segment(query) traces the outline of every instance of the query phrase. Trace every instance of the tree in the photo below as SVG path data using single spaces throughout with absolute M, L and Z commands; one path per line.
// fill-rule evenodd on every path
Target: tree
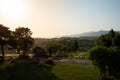
M 45 55 L 45 50 L 38 46 L 36 47 L 35 47 L 32 49 L 34 54 L 34 57 L 45 57 L 46 53 Z
M 113 46 L 118 46 L 120 49 L 120 33 L 117 32 L 113 39 Z
M 52 56 L 52 54 L 56 55 L 56 54 L 65 55 L 65 51 L 66 53 L 68 51 L 66 46 L 62 44 L 53 44 L 49 45 L 47 49 L 48 53 Z M 63 54 L 61 54 L 61 53 L 62 53 Z
M 23 54 L 25 54 L 29 51 L 32 46 L 34 42 L 34 39 L 31 37 L 32 33 L 29 28 L 21 27 L 19 27 L 15 29 L 14 34 L 15 38 L 17 42 L 17 52 L 20 53 L 18 52 L 23 51 Z
M 0 42 L 1 48 L 3 59 L 4 62 L 4 45 L 6 45 L 8 40 L 9 40 L 9 36 L 11 35 L 11 32 L 8 27 L 6 27 L 0 24 Z
M 102 80 L 119 80 L 120 78 L 120 68 L 119 70 L 120 64 L 119 65 L 120 57 L 120 45 L 119 47 L 120 41 L 120 33 L 116 32 L 112 30 L 107 34 L 103 35 L 101 35 L 96 41 L 96 46 L 89 50 L 90 55 L 89 57 L 93 62 L 94 65 L 98 67 L 100 71 L 100 75 Z
M 56 53 L 57 53 L 59 45 L 58 47 L 58 44 L 49 44 L 49 45 L 47 49 L 47 50 L 50 55 L 51 56 Z
M 79 48 L 79 45 L 77 39 L 74 44 L 75 50 L 77 52 Z
M 98 38 L 96 41 L 96 45 L 108 47 L 116 46 L 120 46 L 120 40 L 119 42 L 120 38 L 120 33 L 119 32 L 115 32 L 113 29 L 111 29 L 108 34 L 102 35 L 99 37 Z
M 13 33 L 15 32 L 11 31 L 11 35 L 9 37 L 8 44 L 10 49 L 17 49 L 17 41 L 14 34 Z

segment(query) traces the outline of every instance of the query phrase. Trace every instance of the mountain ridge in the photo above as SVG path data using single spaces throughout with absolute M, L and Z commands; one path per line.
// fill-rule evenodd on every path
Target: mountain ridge
M 71 35 L 67 35 L 63 37 L 100 37 L 98 36 L 106 34 L 110 31 L 101 30 L 99 31 L 91 31 L 78 34 Z M 118 32 L 120 33 L 120 31 L 115 31 Z

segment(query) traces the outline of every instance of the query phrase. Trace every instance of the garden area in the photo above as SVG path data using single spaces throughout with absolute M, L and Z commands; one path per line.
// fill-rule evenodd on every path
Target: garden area
M 14 30 L 16 31 L 12 31 L 8 29 L 10 28 L 0 25 L 0 52 L 1 52 L 0 59 L 0 80 L 120 80 L 120 68 L 119 70 L 120 64 L 119 65 L 120 57 L 120 33 L 115 31 L 112 29 L 107 33 L 109 34 L 102 35 L 95 40 L 95 44 L 89 45 L 87 44 L 91 41 L 87 40 L 80 40 L 76 38 L 74 39 L 52 39 L 52 42 L 47 41 L 47 44 L 43 47 L 39 45 L 35 46 L 36 45 L 33 46 L 35 38 L 32 38 L 32 33 L 30 29 L 29 28 L 19 27 Z M 9 51 L 13 53 L 14 54 L 10 54 Z M 86 45 L 81 45 L 84 44 Z

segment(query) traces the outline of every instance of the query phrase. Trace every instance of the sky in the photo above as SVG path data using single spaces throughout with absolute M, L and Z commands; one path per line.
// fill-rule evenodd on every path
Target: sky
M 115 30 L 120 31 L 120 0 L 0 0 L 0 24 L 4 24 L 3 25 L 8 27 L 12 30 L 15 30 L 15 28 L 20 27 L 26 27 L 30 28 L 33 33 L 33 37 L 47 38 L 51 38 L 61 36 L 68 35 L 79 34 L 85 32 L 91 31 L 108 30 L 113 29 Z

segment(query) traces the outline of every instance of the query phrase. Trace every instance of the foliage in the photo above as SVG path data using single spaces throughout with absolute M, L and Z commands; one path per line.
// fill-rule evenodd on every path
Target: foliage
M 2 53 L 3 59 L 4 61 L 4 45 L 6 45 L 8 40 L 9 40 L 9 36 L 11 35 L 11 32 L 8 27 L 6 27 L 0 24 L 0 42 Z
M 101 35 L 96 41 L 96 45 L 102 46 L 109 47 L 115 46 L 120 47 L 120 33 L 118 32 L 113 31 L 113 28 L 110 32 L 109 30 L 109 33 L 104 35 Z
M 119 46 L 120 41 L 119 41 L 118 40 L 120 39 L 119 35 L 120 35 L 119 33 L 112 30 L 107 34 L 103 35 L 102 35 L 98 38 L 96 42 L 96 46 L 89 50 L 90 55 L 89 57 L 93 62 L 94 65 L 98 67 L 100 71 L 100 75 L 102 80 L 107 80 L 105 79 L 110 80 L 116 80 L 120 79 L 120 69 L 119 71 L 120 63 L 119 65 L 120 57 L 120 44 Z M 118 41 L 117 43 L 116 41 L 117 41 Z
M 88 49 L 90 49 L 94 44 L 94 40 L 97 38 L 90 38 L 92 37 L 84 38 L 80 38 L 82 37 L 76 38 L 68 37 L 70 38 L 54 38 L 50 39 L 42 38 L 34 38 L 34 43 L 33 47 L 38 46 L 39 46 L 46 50 L 51 46 L 53 46 L 57 44 L 64 45 L 66 47 L 67 53 L 76 52 L 76 50 L 77 49 L 79 51 L 88 51 Z M 75 49 L 75 45 L 77 42 L 76 48 L 76 49 Z
M 7 48 L 10 49 L 16 49 L 19 51 L 17 52 L 23 51 L 23 53 L 27 53 L 30 49 L 32 46 L 34 42 L 34 39 L 31 37 L 32 33 L 29 28 L 19 27 L 15 29 L 17 30 L 13 31 L 10 31 L 9 28 L 2 25 L 0 25 L 0 42 L 2 54 L 3 57 L 1 58 L 0 59 L 4 61 L 4 45 L 7 45 Z
M 16 39 L 14 33 L 13 35 L 13 31 L 11 31 L 11 35 L 9 36 L 8 45 L 9 45 L 8 48 L 11 49 L 16 49 L 17 47 L 17 43 L 18 43 Z
M 11 32 L 8 27 L 6 27 L 0 24 L 0 39 L 4 38 L 5 40 L 9 38 Z
M 45 57 L 46 53 L 45 54 L 45 50 L 40 47 L 36 46 L 38 47 L 33 48 L 34 57 Z
M 29 51 L 29 50 L 32 46 L 34 42 L 34 39 L 31 37 L 32 33 L 29 28 L 19 27 L 15 29 L 14 34 L 17 41 L 17 46 L 18 54 L 20 50 L 22 50 L 24 54 L 25 53 L 28 51 Z
M 74 44 L 74 50 L 77 51 L 78 51 L 79 47 L 78 41 L 75 41 Z
M 49 45 L 49 47 L 47 49 L 47 50 L 50 55 L 54 54 L 55 56 L 56 53 L 61 54 L 62 53 L 63 54 L 67 51 L 67 47 L 65 45 L 61 44 L 53 44 Z

